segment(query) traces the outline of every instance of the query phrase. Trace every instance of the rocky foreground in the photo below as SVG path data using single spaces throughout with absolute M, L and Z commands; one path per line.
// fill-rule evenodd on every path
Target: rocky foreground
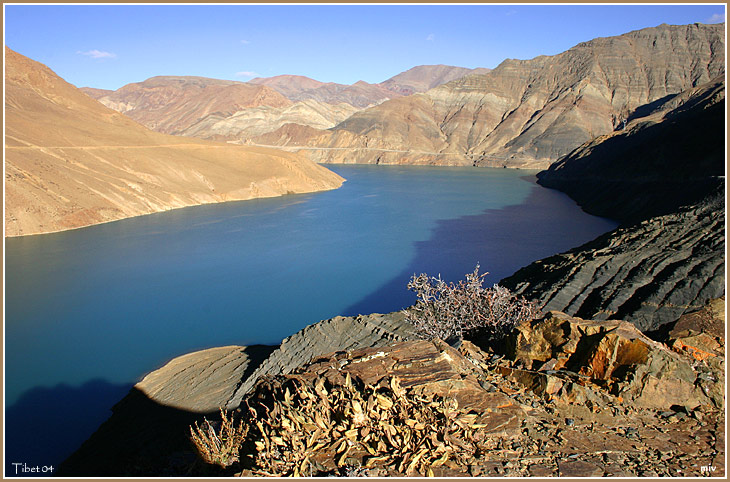
M 85 476 L 194 475 L 336 475 L 383 476 L 424 475 L 451 476 L 724 476 L 724 302 L 724 298 L 678 321 L 662 343 L 651 340 L 626 321 L 592 322 L 553 311 L 539 320 L 523 323 L 497 348 L 486 348 L 466 340 L 451 346 L 440 340 L 413 340 L 401 314 L 328 320 L 308 328 L 322 334 L 322 343 L 289 356 L 283 346 L 268 356 L 269 365 L 279 364 L 280 373 L 263 370 L 243 396 L 233 401 L 243 382 L 250 381 L 251 366 L 266 356 L 264 348 L 225 347 L 186 355 L 147 376 L 114 410 L 114 415 L 60 468 L 59 475 Z M 207 417 L 215 427 L 215 407 L 226 407 L 246 418 L 255 406 L 259 424 L 247 436 L 270 450 L 242 450 L 234 464 L 226 468 L 202 463 L 189 440 L 189 426 Z M 281 368 L 290 362 L 323 349 L 330 342 L 329 354 L 317 354 L 299 367 Z M 379 335 L 360 338 L 366 326 L 380 329 Z

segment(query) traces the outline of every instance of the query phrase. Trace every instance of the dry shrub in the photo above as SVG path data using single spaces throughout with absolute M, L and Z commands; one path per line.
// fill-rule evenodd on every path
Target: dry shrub
M 444 466 L 465 472 L 474 459 L 492 448 L 481 431 L 478 414 L 459 408 L 455 400 L 435 395 L 426 395 L 402 388 L 397 378 L 384 379 L 376 386 L 362 386 L 347 375 L 344 384 L 332 386 L 322 377 L 311 382 L 290 378 L 262 385 L 267 402 L 249 408 L 252 414 L 249 440 L 256 449 L 243 464 L 251 468 L 251 475 L 282 476 L 309 476 L 341 474 L 369 474 L 374 467 L 389 474 L 434 475 L 433 469 Z
M 233 415 L 229 418 L 225 411 L 220 409 L 221 419 L 219 429 L 215 428 L 213 423 L 204 418 L 202 426 L 197 423 L 190 427 L 191 439 L 201 457 L 206 463 L 218 465 L 224 468 L 230 466 L 239 461 L 239 450 L 248 433 L 248 427 L 241 421 L 235 426 Z
M 413 275 L 407 287 L 417 294 L 418 300 L 414 306 L 404 311 L 407 320 L 414 325 L 419 335 L 424 339 L 439 338 L 445 340 L 456 337 L 461 337 L 477 331 L 488 338 L 499 339 L 509 332 L 522 321 L 534 319 L 541 314 L 535 303 L 513 294 L 509 289 L 498 285 L 486 289 L 482 286 L 484 276 L 489 273 L 479 274 L 479 264 L 476 268 L 457 284 L 444 282 L 440 277 L 430 277 L 426 274 Z

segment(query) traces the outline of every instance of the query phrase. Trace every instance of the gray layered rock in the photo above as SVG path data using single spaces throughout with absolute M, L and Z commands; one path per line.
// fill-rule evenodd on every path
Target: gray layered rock
M 355 317 L 344 317 L 340 316 L 311 325 L 284 340 L 280 346 L 242 383 L 230 401 L 229 406 L 237 407 L 245 394 L 249 392 L 259 378 L 266 375 L 288 374 L 298 367 L 311 361 L 314 357 L 327 353 L 362 348 L 386 346 L 395 342 L 416 338 L 412 325 L 405 320 L 405 316 L 399 312 L 387 314 L 360 315 Z
M 681 315 L 702 308 L 709 299 L 723 297 L 725 289 L 725 210 L 723 189 L 719 190 L 701 203 L 673 214 L 655 217 L 627 227 L 621 227 L 570 251 L 537 261 L 499 283 L 526 297 L 537 301 L 542 309 L 562 311 L 572 316 L 595 320 L 618 319 L 629 321 L 642 331 L 653 331 L 665 324 L 676 321 Z

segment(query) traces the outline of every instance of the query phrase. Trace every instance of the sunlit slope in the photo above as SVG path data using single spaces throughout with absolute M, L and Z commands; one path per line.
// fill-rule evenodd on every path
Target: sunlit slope
M 405 164 L 454 164 L 502 167 L 546 168 L 553 162 L 593 138 L 613 132 L 639 108 L 707 82 L 725 73 L 725 24 L 665 25 L 639 30 L 615 37 L 598 38 L 579 44 L 561 54 L 524 60 L 507 59 L 490 72 L 472 74 L 421 93 L 390 100 L 356 113 L 335 127 L 326 131 L 301 133 L 295 138 L 280 130 L 254 141 L 258 143 L 306 147 L 310 159 L 332 162 Z
M 5 118 L 5 236 L 12 236 L 52 232 L 192 205 L 331 189 L 341 186 L 342 179 L 334 173 L 299 156 L 272 149 L 245 147 L 165 135 L 151 131 L 121 114 L 102 105 L 63 80 L 45 66 L 5 48 L 6 79 Z

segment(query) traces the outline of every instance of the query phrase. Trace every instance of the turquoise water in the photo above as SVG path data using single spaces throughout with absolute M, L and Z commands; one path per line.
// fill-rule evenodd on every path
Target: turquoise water
M 414 299 L 404 286 L 414 272 L 429 272 L 457 281 L 479 262 L 492 284 L 532 261 L 581 244 L 616 226 L 614 222 L 585 214 L 563 194 L 536 186 L 532 171 L 498 169 L 359 166 L 331 166 L 348 181 L 336 191 L 188 208 L 60 233 L 6 240 L 5 359 L 6 414 L 19 418 L 42 400 L 48 405 L 53 397 L 88 406 L 75 416 L 94 419 L 75 436 L 82 441 L 109 414 L 108 407 L 136 381 L 171 358 L 193 350 L 222 345 L 275 344 L 304 326 L 336 315 L 394 311 L 412 304 Z M 56 463 L 79 445 L 49 434 L 48 446 L 61 445 L 60 451 L 46 450 L 46 456 Z M 13 450 L 14 433 L 9 425 L 6 448 L 15 458 L 36 456 L 22 452 L 22 441 Z M 93 393 L 105 393 L 97 402 Z

